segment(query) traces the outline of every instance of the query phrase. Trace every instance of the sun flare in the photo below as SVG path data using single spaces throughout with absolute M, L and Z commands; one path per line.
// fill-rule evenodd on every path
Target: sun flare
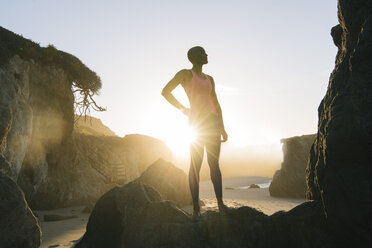
M 169 136 L 165 141 L 170 149 L 177 155 L 185 156 L 189 154 L 189 148 L 191 143 L 195 141 L 196 135 L 196 134 L 193 128 L 187 125 L 186 126 L 180 127 L 176 127 L 176 130 L 172 130 L 172 132 L 169 132 L 173 134 L 174 135 Z

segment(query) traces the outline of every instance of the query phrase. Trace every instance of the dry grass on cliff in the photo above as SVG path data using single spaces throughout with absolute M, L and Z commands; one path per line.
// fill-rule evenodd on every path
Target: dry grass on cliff
M 22 59 L 29 60 L 31 59 L 39 63 L 60 67 L 71 77 L 71 82 L 75 82 L 77 87 L 90 90 L 95 94 L 102 87 L 101 80 L 97 74 L 86 66 L 76 57 L 68 53 L 56 49 L 54 46 L 50 45 L 47 47 L 42 47 L 38 44 L 32 41 L 1 27 L 0 28 L 0 65 L 6 64 L 10 58 L 16 55 L 20 56 Z

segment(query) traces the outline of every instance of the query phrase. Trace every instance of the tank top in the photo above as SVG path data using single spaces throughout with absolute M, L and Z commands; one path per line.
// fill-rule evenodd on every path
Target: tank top
M 189 70 L 192 72 L 192 78 L 189 82 L 184 85 L 182 85 L 188 97 L 190 104 L 190 114 L 189 119 L 191 122 L 200 118 L 201 116 L 216 112 L 215 106 L 212 99 L 212 84 L 208 76 L 203 73 L 205 79 L 201 79 L 193 70 Z

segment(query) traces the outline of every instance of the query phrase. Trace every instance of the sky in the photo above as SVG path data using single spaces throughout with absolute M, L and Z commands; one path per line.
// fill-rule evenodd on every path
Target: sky
M 219 101 L 222 108 L 226 130 L 229 135 L 229 143 L 238 146 L 266 145 L 279 144 L 281 138 L 313 133 L 317 131 L 317 109 L 326 92 L 329 76 L 334 67 L 336 51 L 329 31 L 337 22 L 337 0 L 234 0 L 224 1 L 196 0 L 180 1 L 175 0 L 137 1 L 28 0 L 1 1 L 0 25 L 10 30 L 45 46 L 52 44 L 58 49 L 75 55 L 101 77 L 103 86 L 96 100 L 99 105 L 107 108 L 106 112 L 91 114 L 99 118 L 117 134 L 121 136 L 133 133 L 147 134 L 164 140 L 175 145 L 187 132 L 187 119 L 161 96 L 161 91 L 166 84 L 179 70 L 192 67 L 186 57 L 187 49 L 197 45 L 204 47 L 208 55 L 209 63 L 203 67 L 204 72 L 214 77 Z M 181 86 L 173 92 L 184 105 L 188 105 L 187 98 Z

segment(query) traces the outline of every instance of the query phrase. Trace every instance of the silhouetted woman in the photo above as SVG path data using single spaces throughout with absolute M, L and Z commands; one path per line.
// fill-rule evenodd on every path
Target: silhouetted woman
M 227 207 L 223 204 L 222 195 L 222 180 L 219 165 L 219 161 L 221 142 L 221 134 L 223 138 L 222 142 L 227 141 L 228 136 L 224 128 L 222 113 L 215 91 L 215 84 L 212 77 L 203 73 L 202 70 L 203 65 L 208 63 L 207 55 L 204 49 L 200 45 L 190 49 L 187 54 L 188 58 L 193 65 L 192 70 L 184 69 L 178 72 L 168 83 L 163 89 L 162 94 L 166 99 L 170 103 L 189 117 L 189 124 L 195 129 L 197 136 L 196 140 L 190 147 L 191 158 L 189 174 L 189 184 L 193 202 L 194 211 L 193 216 L 200 217 L 199 194 L 199 175 L 204 153 L 204 146 L 206 147 L 207 157 L 210 170 L 210 174 L 220 211 L 226 211 Z M 171 93 L 180 83 L 187 94 L 190 104 L 190 109 L 183 106 Z

